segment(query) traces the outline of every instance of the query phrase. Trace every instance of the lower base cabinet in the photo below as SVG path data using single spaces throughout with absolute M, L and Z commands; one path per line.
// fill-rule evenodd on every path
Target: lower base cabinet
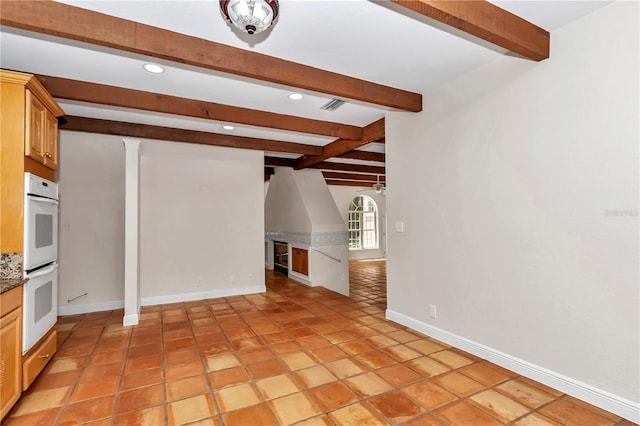
M 1 316 L 0 321 L 0 419 L 4 418 L 21 396 L 22 388 L 22 354 L 21 349 L 22 343 L 22 287 L 17 287 L 0 295 Z
M 53 330 L 29 353 L 23 364 L 23 390 L 26 391 L 51 359 L 55 353 L 57 348 L 57 334 L 55 330 Z

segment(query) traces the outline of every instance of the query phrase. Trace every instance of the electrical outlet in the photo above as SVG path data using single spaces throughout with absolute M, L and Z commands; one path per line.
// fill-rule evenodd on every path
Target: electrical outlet
M 200 287 L 202 287 L 203 282 L 203 278 L 201 277 L 196 277 L 196 279 L 195 286 L 199 288 Z
M 248 276 L 249 281 L 252 281 L 254 279 L 254 275 L 250 273 Z
M 429 316 L 433 318 L 437 318 L 437 307 L 434 305 L 429 305 Z

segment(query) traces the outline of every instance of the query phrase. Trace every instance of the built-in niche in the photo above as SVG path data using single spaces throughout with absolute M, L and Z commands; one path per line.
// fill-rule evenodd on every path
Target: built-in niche
M 274 241 L 274 270 L 281 272 L 288 275 L 288 244 L 284 242 Z

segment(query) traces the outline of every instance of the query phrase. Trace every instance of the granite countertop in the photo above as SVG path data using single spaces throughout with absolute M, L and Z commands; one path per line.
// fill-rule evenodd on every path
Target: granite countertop
M 4 293 L 24 284 L 26 280 L 23 276 L 23 254 L 19 252 L 8 252 L 6 253 L 0 253 L 0 294 Z
M 15 288 L 16 287 L 23 285 L 27 280 L 26 278 L 3 278 L 1 279 L 0 280 L 0 294 L 4 293 Z

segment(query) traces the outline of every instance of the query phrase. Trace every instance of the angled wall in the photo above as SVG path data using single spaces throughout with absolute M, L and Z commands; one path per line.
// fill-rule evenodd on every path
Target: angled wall
M 320 285 L 343 294 L 349 294 L 347 231 L 339 212 L 320 171 L 314 169 L 296 170 L 280 167 L 271 178 L 265 201 L 265 234 L 267 257 L 266 263 L 268 268 L 273 268 L 273 241 L 281 241 L 289 244 L 289 276 L 303 283 L 314 286 Z M 291 267 L 291 248 L 300 248 L 308 250 L 309 262 L 309 274 L 305 275 L 293 271 Z

